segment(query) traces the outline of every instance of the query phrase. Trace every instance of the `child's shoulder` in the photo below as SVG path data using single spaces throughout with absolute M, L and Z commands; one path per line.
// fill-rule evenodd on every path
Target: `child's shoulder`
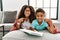
M 51 19 L 44 19 L 45 22 L 51 22 Z

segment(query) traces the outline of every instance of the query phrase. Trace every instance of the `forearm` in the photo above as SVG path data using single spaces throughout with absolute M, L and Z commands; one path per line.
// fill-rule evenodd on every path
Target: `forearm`
M 30 27 L 29 30 L 36 31 L 34 28 Z
M 17 29 L 20 29 L 21 28 L 20 24 L 21 26 L 21 23 L 17 23 L 16 27 L 17 25 Z
M 47 28 L 49 32 L 54 34 L 57 33 L 57 29 L 53 27 L 47 27 Z
M 53 32 L 52 31 L 50 27 L 47 27 L 47 29 L 49 32 Z

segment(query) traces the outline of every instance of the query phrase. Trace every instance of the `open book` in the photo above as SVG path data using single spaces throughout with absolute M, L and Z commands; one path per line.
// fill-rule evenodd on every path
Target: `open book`
M 22 31 L 31 35 L 39 36 L 43 36 L 43 32 L 34 31 L 25 29 L 19 29 Z

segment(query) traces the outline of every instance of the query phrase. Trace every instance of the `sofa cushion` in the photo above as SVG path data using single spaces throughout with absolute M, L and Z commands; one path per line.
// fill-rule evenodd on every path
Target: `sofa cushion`
M 17 11 L 4 11 L 6 12 L 2 12 L 4 13 L 3 22 L 4 23 L 13 23 L 15 21 L 16 17 Z

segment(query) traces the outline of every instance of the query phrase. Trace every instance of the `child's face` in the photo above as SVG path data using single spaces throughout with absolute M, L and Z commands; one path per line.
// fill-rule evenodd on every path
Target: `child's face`
M 29 17 L 30 15 L 30 8 L 26 8 L 24 13 L 25 17 Z
M 45 14 L 41 12 L 37 12 L 36 15 L 36 19 L 37 17 L 38 22 L 42 22 L 42 21 L 44 18 Z

